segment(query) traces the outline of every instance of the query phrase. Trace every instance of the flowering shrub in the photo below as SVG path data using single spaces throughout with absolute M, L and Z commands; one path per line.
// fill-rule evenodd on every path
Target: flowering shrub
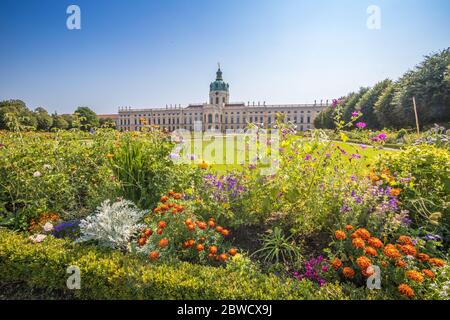
M 161 197 L 159 205 L 145 219 L 148 225 L 140 228 L 141 233 L 139 237 L 133 245 L 133 249 L 139 253 L 148 256 L 150 261 L 165 260 L 174 260 L 179 259 L 204 263 L 224 263 L 231 257 L 237 255 L 237 249 L 226 247 L 223 243 L 226 237 L 230 235 L 229 230 L 217 224 L 214 218 L 211 218 L 207 221 L 200 220 L 192 210 L 187 202 L 183 198 L 182 194 L 173 192 L 169 192 L 169 194 Z
M 392 243 L 387 243 L 364 228 L 355 229 L 351 224 L 342 229 L 336 231 L 334 235 L 335 239 L 329 251 L 331 264 L 339 278 L 345 281 L 349 281 L 364 287 L 367 278 L 375 274 L 377 265 L 381 271 L 381 287 L 392 295 L 400 297 L 414 298 L 415 297 L 422 298 L 436 277 L 437 270 L 445 265 L 445 261 L 432 255 L 436 250 L 425 241 L 401 235 Z
M 403 204 L 404 208 L 408 210 L 414 227 L 422 228 L 430 232 L 439 234 L 444 238 L 444 242 L 448 245 L 450 234 L 450 213 L 448 204 L 450 200 L 450 154 L 449 150 L 426 145 L 408 147 L 400 152 L 385 154 L 375 166 L 375 176 L 381 178 L 384 171 L 389 172 L 391 176 L 396 176 L 401 177 L 398 182 L 395 188 L 401 190 L 399 199 Z
M 106 200 L 98 207 L 94 215 L 89 216 L 85 219 L 81 220 L 80 225 L 80 232 L 81 236 L 76 241 L 81 242 L 95 240 L 101 246 L 123 250 L 130 250 L 129 245 L 133 235 L 143 228 L 144 225 L 141 222 L 146 212 L 137 209 L 131 201 L 123 200 L 111 204 L 110 200 Z
M 32 219 L 37 220 L 39 215 L 46 212 L 58 212 L 62 219 L 82 216 L 92 210 L 105 198 L 115 194 L 117 186 L 111 179 L 111 172 L 107 165 L 106 150 L 111 131 L 100 130 L 94 135 L 78 131 L 49 133 L 23 132 L 16 133 L 10 132 L 0 132 L 0 207 L 0 220 L 3 225 L 8 225 L 16 229 L 27 230 Z
M 329 278 L 330 266 L 329 264 L 323 256 L 317 256 L 319 257 L 308 259 L 304 264 L 305 273 L 294 272 L 294 277 L 301 281 L 305 279 L 318 283 L 321 287 L 327 284 L 327 278 Z

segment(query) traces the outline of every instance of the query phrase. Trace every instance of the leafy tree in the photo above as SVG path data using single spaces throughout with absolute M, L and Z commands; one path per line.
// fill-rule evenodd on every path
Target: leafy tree
M 116 128 L 117 126 L 115 121 L 111 119 L 105 118 L 100 118 L 99 120 L 99 124 L 101 127 L 110 128 Z
M 392 83 L 392 81 L 387 79 L 378 83 L 372 88 L 365 93 L 359 100 L 355 106 L 355 110 L 361 111 L 363 115 L 361 116 L 360 121 L 365 122 L 370 129 L 375 129 L 380 127 L 380 125 L 374 111 L 374 106 L 378 99 L 382 93 L 386 88 L 386 87 Z
M 29 110 L 24 102 L 20 100 L 8 100 L 0 102 L 0 129 L 6 129 L 8 130 L 12 129 L 11 126 L 14 126 L 14 130 L 33 130 L 37 127 L 37 122 L 35 116 L 32 111 Z
M 38 107 L 35 111 L 35 116 L 37 124 L 37 129 L 40 130 L 45 131 L 49 131 L 52 126 L 53 122 L 52 118 L 44 108 Z
M 395 107 L 395 113 L 402 127 L 410 127 L 415 126 L 415 118 L 412 99 L 415 97 L 418 111 L 419 120 L 421 125 L 437 122 L 444 122 L 450 120 L 450 84 L 445 80 L 446 73 L 450 64 L 450 48 L 449 48 L 430 56 L 426 56 L 424 61 L 414 69 L 408 72 L 400 79 L 393 99 L 393 103 Z
M 68 125 L 68 129 L 70 129 L 74 127 L 73 120 L 74 122 L 74 118 L 73 115 L 69 114 L 64 114 L 60 116 L 66 121 Z
M 348 95 L 344 105 L 344 108 L 343 117 L 346 122 L 350 121 L 352 117 L 352 114 L 355 110 L 355 108 L 361 98 L 370 88 L 366 87 L 361 87 L 357 93 L 352 93 Z
M 65 130 L 69 128 L 69 124 L 64 117 L 55 113 L 55 114 L 52 115 L 53 122 L 53 126 L 51 127 L 55 128 Z
M 98 127 L 99 125 L 99 120 L 95 112 L 93 111 L 88 107 L 78 107 L 75 112 L 75 113 L 79 118 L 80 124 L 82 128 L 87 130 L 91 128 Z
M 335 125 L 333 120 L 334 114 L 334 110 L 332 107 L 328 107 L 321 112 L 319 114 L 314 120 L 314 124 L 315 128 L 324 129 L 334 129 Z
M 391 82 L 383 91 L 375 104 L 374 109 L 375 114 L 381 127 L 386 127 L 391 128 L 397 126 L 399 120 L 395 117 L 394 110 L 392 104 L 392 100 L 394 96 L 396 88 L 396 83 Z

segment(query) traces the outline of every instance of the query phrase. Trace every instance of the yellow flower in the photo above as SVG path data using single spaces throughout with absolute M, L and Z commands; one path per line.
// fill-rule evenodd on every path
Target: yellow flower
M 203 161 L 202 162 L 198 164 L 198 166 L 199 168 L 204 170 L 208 169 L 209 165 L 207 162 Z

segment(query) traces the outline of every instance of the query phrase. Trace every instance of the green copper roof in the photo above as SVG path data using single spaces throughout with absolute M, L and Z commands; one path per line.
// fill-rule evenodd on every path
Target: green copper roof
M 228 93 L 229 88 L 229 84 L 224 82 L 222 76 L 222 72 L 220 68 L 220 66 L 216 74 L 216 80 L 210 84 L 210 91 L 227 91 Z

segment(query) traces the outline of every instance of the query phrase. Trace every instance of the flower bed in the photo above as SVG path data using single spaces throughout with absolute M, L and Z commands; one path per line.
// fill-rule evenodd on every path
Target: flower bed
M 0 272 L 2 276 L 2 282 L 24 281 L 31 286 L 53 290 L 60 290 L 67 292 L 66 282 L 69 275 L 65 270 L 70 266 L 78 266 L 81 272 L 81 289 L 71 291 L 77 298 L 86 299 L 313 299 L 315 289 L 312 283 L 299 284 L 292 280 L 281 280 L 275 276 L 262 274 L 257 272 L 249 274 L 238 269 L 209 267 L 183 262 L 175 264 L 164 264 L 154 265 L 132 256 L 115 251 L 101 250 L 95 247 L 83 247 L 70 242 L 49 237 L 39 244 L 34 244 L 22 235 L 0 227 Z

